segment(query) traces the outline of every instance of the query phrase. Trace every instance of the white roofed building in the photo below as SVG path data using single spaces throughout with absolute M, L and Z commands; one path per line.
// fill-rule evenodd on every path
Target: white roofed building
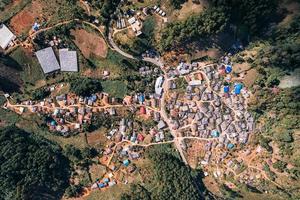
M 77 51 L 70 51 L 67 49 L 60 49 L 59 52 L 59 56 L 61 71 L 70 72 L 78 72 Z
M 0 46 L 2 49 L 6 49 L 13 40 L 17 38 L 16 37 L 4 24 L 0 24 Z
M 53 47 L 49 47 L 38 51 L 35 53 L 42 68 L 44 73 L 46 74 L 60 69 L 60 65 L 59 64 L 52 48 Z

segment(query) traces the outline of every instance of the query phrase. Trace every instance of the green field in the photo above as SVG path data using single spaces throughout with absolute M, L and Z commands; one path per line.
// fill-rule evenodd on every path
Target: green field
M 22 79 L 25 83 L 34 84 L 39 80 L 44 79 L 44 76 L 41 68 L 36 58 L 32 56 L 30 56 L 20 47 L 18 48 L 10 54 L 10 57 L 14 59 L 22 68 L 21 77 Z
M 114 81 L 108 80 L 103 82 L 102 83 L 103 91 L 107 93 L 108 93 L 114 97 L 118 98 L 122 98 L 126 95 L 127 91 L 127 87 L 125 83 L 122 81 L 116 80 Z
M 129 191 L 130 185 L 126 185 L 120 184 L 121 185 L 116 185 L 109 188 L 104 192 L 105 191 L 94 191 L 88 196 L 87 200 L 120 200 L 122 194 L 126 192 L 127 191 Z

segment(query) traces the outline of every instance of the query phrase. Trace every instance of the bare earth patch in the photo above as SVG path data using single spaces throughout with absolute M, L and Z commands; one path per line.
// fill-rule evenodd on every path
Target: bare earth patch
M 286 88 L 295 87 L 300 85 L 300 69 L 296 69 L 295 71 L 290 74 L 292 75 L 285 75 L 280 81 L 279 88 Z
M 207 4 L 203 1 L 200 2 L 202 3 L 197 4 L 192 2 L 192 0 L 188 0 L 187 2 L 183 4 L 181 9 L 180 10 L 176 10 L 172 13 L 171 20 L 176 20 L 174 19 L 180 20 L 184 20 L 188 18 L 190 16 L 194 14 L 197 14 L 201 12 L 205 9 L 206 5 Z
M 10 24 L 10 25 L 16 34 L 19 35 L 30 30 L 36 19 L 37 18 L 42 16 L 42 3 L 41 3 L 38 1 L 33 1 L 32 3 L 16 15 L 11 19 Z
M 256 78 L 258 75 L 258 73 L 256 69 L 252 69 L 248 71 L 247 70 L 247 74 L 245 76 L 244 82 L 246 86 L 247 87 L 248 87 L 252 86 L 255 82 Z
M 107 46 L 104 39 L 93 33 L 90 33 L 83 29 L 77 29 L 71 31 L 71 35 L 74 35 L 75 37 L 74 43 L 75 41 L 75 43 L 79 48 L 84 56 L 84 57 L 89 58 L 92 56 L 94 56 L 104 58 L 107 56 Z
M 100 146 L 105 144 L 107 139 L 106 140 L 105 133 L 106 130 L 103 128 L 104 129 L 100 129 L 95 131 L 91 133 L 88 133 L 87 136 L 87 140 L 88 144 L 92 146 L 96 146 L 100 145 Z

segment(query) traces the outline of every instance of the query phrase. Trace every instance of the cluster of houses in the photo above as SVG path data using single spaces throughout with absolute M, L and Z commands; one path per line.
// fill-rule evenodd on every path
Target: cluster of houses
M 54 51 L 52 47 L 48 47 L 40 50 L 35 53 L 44 73 L 47 74 L 55 71 L 60 70 L 63 72 L 78 72 L 78 68 L 77 53 L 76 51 L 71 51 L 67 48 L 63 49 L 59 49 L 58 53 L 59 55 L 59 63 L 58 61 Z
M 135 176 L 135 172 L 137 171 L 137 167 L 134 163 L 134 159 L 135 160 L 139 158 L 142 151 L 133 147 L 133 146 L 125 144 L 119 145 L 116 144 L 111 142 L 103 152 L 105 160 L 102 164 L 108 167 L 106 169 L 106 174 L 100 179 L 96 179 L 96 181 L 92 184 L 91 188 L 92 190 L 99 189 L 104 189 L 112 186 L 116 184 L 121 183 L 125 184 L 130 183 L 129 176 Z M 114 149 L 114 154 L 112 154 L 112 149 Z
M 167 101 L 166 107 L 171 119 L 171 128 L 177 130 L 183 137 L 188 136 L 211 139 L 206 146 L 206 153 L 203 160 L 200 163 L 204 165 L 209 163 L 212 155 L 212 149 L 216 148 L 229 150 L 233 149 L 236 145 L 247 143 L 250 134 L 254 128 L 254 118 L 247 110 L 246 98 L 250 95 L 249 91 L 239 82 L 235 82 L 228 78 L 232 72 L 232 65 L 228 57 L 225 57 L 220 63 L 201 66 L 197 63 L 188 64 L 181 62 L 176 69 L 168 72 L 168 77 L 175 77 L 177 76 L 184 77 L 187 82 L 184 97 L 180 96 L 176 90 L 172 91 L 172 88 L 176 88 L 175 81 L 170 81 L 169 99 Z M 158 78 L 156 85 L 159 93 L 159 84 L 164 79 Z M 220 156 L 220 161 L 226 157 L 226 154 Z
M 130 17 L 132 18 L 128 19 L 128 23 L 129 23 L 132 29 L 135 33 L 136 36 L 138 36 L 142 34 L 142 24 L 140 20 L 135 17 Z
M 158 14 L 163 17 L 167 16 L 166 15 L 166 14 L 159 6 L 155 5 L 153 8 L 154 12 Z
M 79 97 L 73 94 L 64 94 L 53 97 L 49 97 L 39 102 L 30 100 L 25 101 L 15 107 L 9 108 L 21 114 L 27 111 L 38 114 L 45 117 L 45 123 L 49 128 L 50 131 L 58 132 L 66 136 L 73 132 L 78 132 L 82 130 L 84 124 L 90 124 L 94 113 L 99 112 L 103 112 L 109 115 L 116 115 L 116 109 L 110 106 L 106 107 L 104 105 L 111 105 L 108 103 L 114 103 L 113 98 L 111 98 L 105 93 L 101 93 L 97 94 L 94 94 L 89 97 Z

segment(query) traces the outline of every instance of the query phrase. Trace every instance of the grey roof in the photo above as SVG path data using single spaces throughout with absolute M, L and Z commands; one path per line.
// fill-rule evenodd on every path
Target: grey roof
M 69 51 L 66 49 L 60 49 L 59 52 L 59 57 L 60 61 L 61 71 L 73 72 L 77 72 L 78 70 L 77 55 L 76 51 Z
M 60 67 L 56 57 L 52 48 L 53 47 L 49 47 L 38 51 L 35 53 L 42 68 L 44 73 L 49 73 L 60 69 Z

